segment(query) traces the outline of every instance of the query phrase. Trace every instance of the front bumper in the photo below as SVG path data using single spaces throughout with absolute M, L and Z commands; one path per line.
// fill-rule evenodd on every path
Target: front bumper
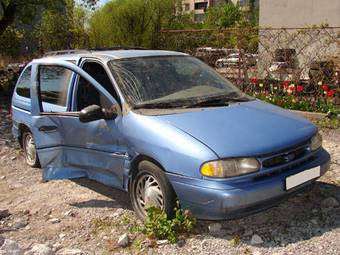
M 229 219 L 240 217 L 260 211 L 273 206 L 289 196 L 304 189 L 317 179 L 306 182 L 288 191 L 285 190 L 285 179 L 289 176 L 317 166 L 321 166 L 321 176 L 330 168 L 330 156 L 324 149 L 320 149 L 311 160 L 299 166 L 283 171 L 259 178 L 249 178 L 247 177 L 235 180 L 211 180 L 190 178 L 173 174 L 166 173 L 180 201 L 183 208 L 188 209 L 192 212 L 194 216 L 200 219 L 214 220 Z

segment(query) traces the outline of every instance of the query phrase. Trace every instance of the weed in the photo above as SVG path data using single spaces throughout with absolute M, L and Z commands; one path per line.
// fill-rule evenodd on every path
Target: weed
M 178 235 L 181 234 L 190 233 L 194 227 L 197 221 L 191 214 L 188 210 L 183 211 L 179 206 L 178 201 L 175 210 L 175 216 L 172 220 L 168 218 L 165 212 L 158 208 L 153 207 L 149 208 L 147 216 L 144 222 L 140 227 L 139 230 L 150 238 L 157 239 L 167 239 L 171 243 L 176 243 L 178 239 Z
M 324 118 L 322 119 L 316 120 L 315 123 L 319 128 L 323 128 L 336 129 L 340 128 L 340 120 L 335 118 L 333 119 L 328 118 Z

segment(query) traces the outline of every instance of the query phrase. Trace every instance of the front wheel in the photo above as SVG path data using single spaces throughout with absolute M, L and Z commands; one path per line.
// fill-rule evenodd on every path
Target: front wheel
M 132 205 L 135 211 L 140 218 L 145 218 L 150 207 L 156 207 L 161 209 L 170 217 L 172 217 L 174 213 L 174 209 L 176 202 L 176 195 L 172 187 L 164 173 L 162 169 L 155 164 L 149 161 L 141 161 L 138 166 L 138 172 L 132 178 L 130 183 L 129 192 Z
M 36 149 L 36 148 L 33 136 L 31 132 L 27 131 L 22 135 L 22 144 L 24 152 L 25 159 L 27 164 L 30 166 L 35 168 L 40 167 L 40 164 Z

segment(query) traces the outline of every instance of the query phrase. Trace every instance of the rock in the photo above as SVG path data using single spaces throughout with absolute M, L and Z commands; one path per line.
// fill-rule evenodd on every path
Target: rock
M 52 248 L 47 245 L 43 244 L 34 244 L 32 248 L 28 251 L 23 254 L 26 255 L 54 255 L 55 253 L 52 249 Z
M 0 179 L 2 180 L 6 179 L 6 176 L 1 176 Z
M 156 241 L 157 245 L 164 245 L 169 243 L 169 241 L 167 240 L 158 240 Z
M 60 235 L 59 233 L 59 238 L 62 239 L 66 237 L 66 234 L 62 233 Z
M 319 224 L 318 223 L 317 218 L 316 220 L 315 218 L 310 221 L 315 225 Z
M 15 160 L 16 158 L 16 156 L 14 156 L 10 157 L 11 160 Z
M 220 232 L 220 231 L 222 227 L 223 226 L 219 223 L 211 223 L 213 224 L 209 224 L 208 228 L 210 233 L 216 233 Z
M 18 229 L 26 227 L 28 224 L 27 220 L 20 218 L 16 220 L 15 221 L 13 224 L 13 228 Z
M 5 239 L 3 242 L 3 243 L 0 248 L 0 255 L 23 255 L 24 253 L 24 252 L 19 246 L 16 242 L 9 239 Z
M 339 206 L 339 203 L 336 198 L 332 197 L 329 197 L 325 199 L 321 202 L 321 207 L 324 208 L 334 208 Z
M 253 235 L 253 231 L 249 229 L 250 230 L 246 230 L 243 235 L 245 236 L 249 236 Z
M 49 222 L 51 222 L 53 224 L 60 223 L 60 219 L 54 218 L 50 219 Z
M 6 217 L 10 216 L 9 210 L 7 209 L 1 209 L 0 207 L 0 219 L 6 218 Z
M 185 244 L 185 240 L 181 239 L 182 240 L 178 240 L 177 243 L 178 247 L 180 247 L 180 248 L 184 246 Z
M 264 243 L 264 242 L 260 236 L 256 234 L 254 234 L 251 239 L 250 243 L 252 244 L 250 245 L 258 245 Z
M 75 213 L 71 210 L 70 210 L 66 212 L 65 211 L 64 216 L 66 216 L 75 217 Z
M 84 251 L 83 253 L 82 250 L 78 249 L 62 249 L 60 250 L 55 254 L 60 255 L 85 255 Z
M 118 240 L 118 243 L 117 243 L 120 247 L 124 247 L 128 246 L 129 242 L 129 237 L 127 233 L 126 233 L 122 235 L 121 235 Z

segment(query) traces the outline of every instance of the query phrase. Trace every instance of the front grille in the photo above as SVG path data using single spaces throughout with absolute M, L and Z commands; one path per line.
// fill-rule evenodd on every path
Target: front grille
M 279 154 L 272 157 L 266 159 L 262 162 L 262 166 L 265 168 L 277 167 L 278 166 L 283 165 L 288 163 L 293 162 L 303 157 L 309 152 L 308 147 L 309 146 L 301 146 L 303 147 L 296 148 Z

